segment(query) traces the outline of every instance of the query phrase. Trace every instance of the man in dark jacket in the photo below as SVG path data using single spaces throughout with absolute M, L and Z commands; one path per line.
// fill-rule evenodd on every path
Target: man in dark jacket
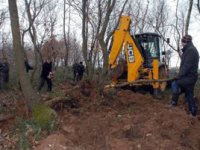
M 3 69 L 2 67 L 3 79 L 4 83 L 8 83 L 9 81 L 9 65 L 7 61 L 8 60 L 4 60 L 3 64 L 2 62 Z
M 186 101 L 187 99 L 188 106 L 190 113 L 194 116 L 196 116 L 197 110 L 197 108 L 194 97 L 194 90 L 195 84 L 198 78 L 198 70 L 199 58 L 199 54 L 197 50 L 194 46 L 192 42 L 192 37 L 189 35 L 185 35 L 181 40 L 183 48 L 182 49 L 183 54 L 182 54 L 181 58 L 181 62 L 178 75 L 175 79 L 175 80 L 172 84 L 172 93 L 173 91 L 172 99 L 172 103 L 171 101 L 172 106 L 176 106 L 178 101 L 179 96 L 181 93 L 185 93 Z
M 40 91 L 41 89 L 44 85 L 45 81 L 47 82 L 48 87 L 47 91 L 51 91 L 52 89 L 52 83 L 51 79 L 52 69 L 52 63 L 50 59 L 48 59 L 43 63 L 42 67 L 42 71 L 40 77 L 40 82 L 38 90 Z
M 79 63 L 78 72 L 79 76 L 79 80 L 82 80 L 85 69 L 85 68 L 82 62 Z
M 73 68 L 74 80 L 76 82 L 82 80 L 85 69 L 85 68 L 82 62 L 81 61 L 78 65 L 78 63 L 74 63 L 72 67 Z
M 3 61 L 0 61 L 0 90 L 4 88 L 6 83 L 10 82 L 9 81 L 9 65 L 6 59 L 3 59 Z
M 72 67 L 73 71 L 73 78 L 74 82 L 77 82 L 78 81 L 79 69 L 79 64 L 78 63 L 74 63 Z

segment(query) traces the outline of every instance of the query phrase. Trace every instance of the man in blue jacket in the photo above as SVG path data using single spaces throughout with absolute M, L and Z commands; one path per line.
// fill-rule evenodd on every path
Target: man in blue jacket
M 187 99 L 188 106 L 190 113 L 194 116 L 196 116 L 197 110 L 197 108 L 194 97 L 194 90 L 195 84 L 198 78 L 198 70 L 199 58 L 199 54 L 196 48 L 193 44 L 192 41 L 192 37 L 189 35 L 184 35 L 181 41 L 183 47 L 182 50 L 183 53 L 181 57 L 181 62 L 178 76 L 176 77 L 174 82 L 172 82 L 172 92 L 173 92 L 171 104 L 173 105 L 171 106 L 176 106 L 178 101 L 179 96 L 181 93 L 185 93 L 186 101 Z

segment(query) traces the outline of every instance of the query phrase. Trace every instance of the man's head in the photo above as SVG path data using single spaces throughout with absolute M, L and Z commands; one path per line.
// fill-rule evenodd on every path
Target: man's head
M 83 64 L 82 60 L 80 63 L 81 64 Z
M 49 57 L 47 57 L 46 60 L 47 63 L 50 63 L 51 62 L 51 58 Z
M 190 35 L 186 35 L 182 37 L 181 42 L 183 47 L 189 43 L 192 42 L 192 36 Z

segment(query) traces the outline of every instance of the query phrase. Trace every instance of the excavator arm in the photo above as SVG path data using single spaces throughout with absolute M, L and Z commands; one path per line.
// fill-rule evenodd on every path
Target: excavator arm
M 135 42 L 133 38 L 131 37 L 129 29 L 130 25 L 130 17 L 128 16 L 121 16 L 120 20 L 119 27 L 114 33 L 113 40 L 113 42 L 109 57 L 109 64 L 112 70 L 113 69 L 117 67 L 117 59 L 119 55 L 123 48 L 124 48 L 126 56 L 127 70 L 127 72 L 128 76 L 127 81 L 130 82 L 134 81 L 139 78 L 139 69 L 142 65 L 144 61 L 140 51 Z

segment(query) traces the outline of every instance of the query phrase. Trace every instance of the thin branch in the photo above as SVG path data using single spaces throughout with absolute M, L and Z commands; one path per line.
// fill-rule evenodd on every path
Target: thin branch
M 200 0 L 197 0 L 197 8 L 200 14 Z
M 187 36 L 188 32 L 190 23 L 190 19 L 193 5 L 193 0 L 189 0 L 189 7 L 187 16 L 186 21 L 185 33 Z
M 119 16 L 117 23 L 113 29 L 108 35 L 106 39 L 106 45 L 108 45 L 109 40 L 111 36 L 112 36 L 114 32 L 117 28 L 119 24 L 120 18 Z M 124 11 L 126 5 L 128 1 L 129 0 L 126 0 L 123 5 L 121 10 L 119 14 L 120 17 Z

